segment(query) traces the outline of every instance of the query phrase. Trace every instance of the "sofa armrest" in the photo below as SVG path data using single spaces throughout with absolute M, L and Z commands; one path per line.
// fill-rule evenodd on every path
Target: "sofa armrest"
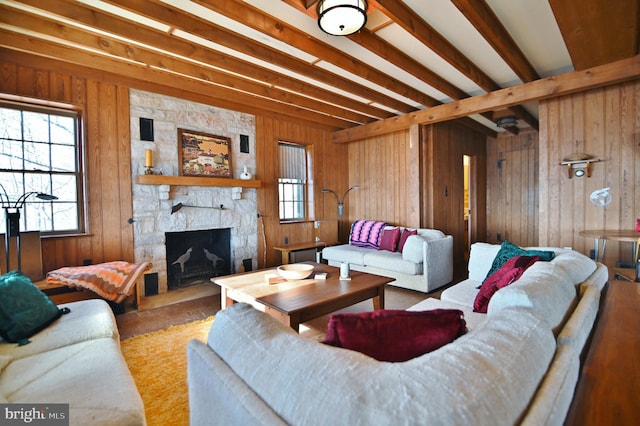
M 423 262 L 424 274 L 428 282 L 436 283 L 437 287 L 429 286 L 432 288 L 437 288 L 450 282 L 453 280 L 453 236 L 447 235 L 443 238 L 435 239 L 428 241 L 424 241 L 423 246 Z
M 216 424 L 226 424 L 233 425 L 238 424 L 285 425 L 286 423 L 243 381 L 228 366 L 209 346 L 198 340 L 191 340 L 187 347 L 187 378 L 188 382 L 190 425 L 210 425 L 214 418 Z

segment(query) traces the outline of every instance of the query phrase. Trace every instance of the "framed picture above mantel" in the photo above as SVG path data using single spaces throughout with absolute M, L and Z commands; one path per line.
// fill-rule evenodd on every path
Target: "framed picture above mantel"
M 231 138 L 220 136 L 179 128 L 178 131 L 178 150 L 179 172 L 181 176 L 215 177 L 220 178 L 232 178 L 231 147 Z

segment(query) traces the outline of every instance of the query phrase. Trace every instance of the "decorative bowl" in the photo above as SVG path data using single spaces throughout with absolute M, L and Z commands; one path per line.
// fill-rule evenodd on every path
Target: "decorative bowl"
M 293 263 L 295 264 L 280 265 L 282 266 L 277 267 L 277 271 L 280 276 L 288 280 L 299 280 L 304 279 L 310 276 L 314 269 L 313 265 L 303 264 L 299 264 Z

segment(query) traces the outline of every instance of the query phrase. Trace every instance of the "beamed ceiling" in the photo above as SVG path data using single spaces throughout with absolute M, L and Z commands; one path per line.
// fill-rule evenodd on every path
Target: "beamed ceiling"
M 348 135 L 353 129 L 370 127 L 387 119 L 409 122 L 420 111 L 472 97 L 479 97 L 547 78 L 591 68 L 636 56 L 640 46 L 640 0 L 369 0 L 367 28 L 346 38 L 327 35 L 317 27 L 316 0 L 0 0 L 0 55 L 7 55 L 16 50 L 121 75 L 133 81 L 149 81 L 188 93 L 206 95 L 233 109 L 276 116 L 326 126 Z M 522 127 L 538 127 L 538 102 L 525 99 L 519 104 L 495 102 L 480 112 L 451 114 L 467 125 L 493 136 L 501 130 L 494 121 L 502 116 L 517 116 L 518 127 L 507 130 L 515 134 Z

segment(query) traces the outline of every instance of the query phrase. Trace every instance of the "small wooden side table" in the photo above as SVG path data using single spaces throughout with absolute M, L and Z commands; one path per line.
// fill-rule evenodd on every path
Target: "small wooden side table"
M 638 418 L 637 410 L 640 405 L 640 364 L 638 358 L 640 351 L 640 283 L 625 281 L 613 281 L 608 287 L 598 320 L 577 385 L 573 401 L 564 425 L 570 426 L 575 425 L 585 426 L 592 425 L 628 425 L 637 424 Z
M 319 248 L 323 248 L 332 245 L 324 242 L 307 242 L 303 243 L 293 244 L 281 246 L 275 246 L 274 249 L 281 252 L 282 259 L 281 261 L 283 265 L 290 263 L 290 253 L 307 250 L 314 249 L 318 250 Z

